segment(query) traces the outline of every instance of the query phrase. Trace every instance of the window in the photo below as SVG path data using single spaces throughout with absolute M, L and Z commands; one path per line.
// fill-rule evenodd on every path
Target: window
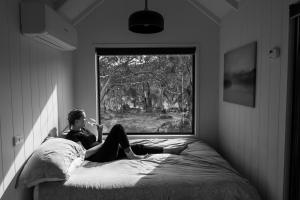
M 185 48 L 96 48 L 97 71 L 98 107 L 98 112 L 100 121 L 104 126 L 104 134 L 109 132 L 109 130 L 114 124 L 118 123 L 122 124 L 128 134 L 194 134 L 194 81 L 195 59 L 195 47 L 187 47 Z

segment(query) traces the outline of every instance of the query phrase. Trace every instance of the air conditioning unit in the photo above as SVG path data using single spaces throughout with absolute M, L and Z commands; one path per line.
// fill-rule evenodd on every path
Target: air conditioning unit
M 54 48 L 65 51 L 75 50 L 77 46 L 77 34 L 76 30 L 73 26 L 60 16 L 51 8 L 45 4 L 35 1 L 30 1 L 26 2 L 22 2 L 20 5 L 21 25 L 21 31 L 24 35 L 29 36 Z

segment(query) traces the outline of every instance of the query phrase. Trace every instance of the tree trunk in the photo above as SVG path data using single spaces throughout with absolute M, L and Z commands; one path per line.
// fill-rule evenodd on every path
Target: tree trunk
M 108 92 L 108 91 L 111 89 L 107 87 L 110 85 L 111 76 L 110 76 L 104 85 L 101 89 L 100 94 L 100 102 L 102 102 L 105 96 Z
M 150 92 L 150 85 L 148 81 L 147 84 L 147 107 L 146 111 L 148 112 L 152 112 L 152 102 L 150 94 L 151 90 Z
M 160 94 L 159 92 L 159 107 L 161 110 L 165 109 L 163 103 L 163 96 L 164 88 L 160 87 L 159 90 Z
M 150 86 L 148 82 L 146 83 L 147 85 L 146 87 L 143 83 L 144 98 L 144 107 L 146 111 L 147 112 L 151 112 L 152 110 L 152 103 L 150 95 Z

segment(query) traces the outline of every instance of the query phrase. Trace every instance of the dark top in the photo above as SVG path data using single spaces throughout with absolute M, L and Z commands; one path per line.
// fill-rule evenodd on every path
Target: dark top
M 71 140 L 75 142 L 79 142 L 80 141 L 85 149 L 88 149 L 100 143 L 96 141 L 96 136 L 87 129 L 83 128 L 82 129 L 81 131 L 77 130 L 70 130 L 66 136 L 66 140 L 67 139 Z

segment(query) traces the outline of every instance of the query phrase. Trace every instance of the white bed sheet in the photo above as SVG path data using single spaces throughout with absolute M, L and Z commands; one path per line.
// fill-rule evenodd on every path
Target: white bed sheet
M 83 165 L 74 171 L 69 180 L 62 182 L 54 182 L 44 183 L 37 186 L 34 191 L 35 200 L 111 200 L 127 199 L 158 200 L 162 199 L 167 200 L 191 199 L 206 200 L 259 200 L 260 198 L 256 190 L 247 180 L 243 178 L 213 149 L 201 141 L 193 139 L 145 139 L 141 140 L 132 140 L 131 143 L 137 143 L 161 146 L 175 146 L 189 143 L 188 147 L 181 155 L 161 154 L 153 154 L 148 158 L 140 160 L 128 160 L 126 159 L 103 163 L 98 163 L 85 161 Z

